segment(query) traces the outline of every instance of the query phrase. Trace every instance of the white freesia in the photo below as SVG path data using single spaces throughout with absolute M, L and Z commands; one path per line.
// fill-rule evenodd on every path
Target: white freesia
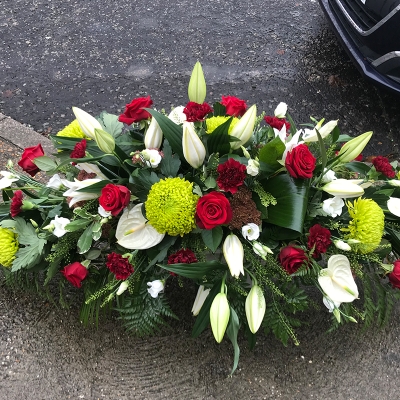
M 146 149 L 151 149 L 160 148 L 162 143 L 163 135 L 162 131 L 158 123 L 154 117 L 152 117 L 150 124 L 145 134 L 144 141 L 144 142 Z
M 336 197 L 335 195 L 335 197 L 324 200 L 322 204 L 323 211 L 328 215 L 329 215 L 334 218 L 341 215 L 343 206 L 344 206 L 344 202 L 341 197 Z
M 291 151 L 297 146 L 304 143 L 303 141 L 299 141 L 300 135 L 303 132 L 298 130 L 288 142 L 284 142 L 285 146 L 285 150 L 282 157 L 282 161 L 285 162 L 287 154 L 287 153 Z
M 242 227 L 242 234 L 244 238 L 251 241 L 254 240 L 258 239 L 260 232 L 258 225 L 257 225 L 254 223 L 250 223 L 245 225 Z
M 247 142 L 249 141 L 253 134 L 254 126 L 256 121 L 257 111 L 256 105 L 252 105 L 244 114 L 233 128 L 230 134 L 231 137 L 236 137 L 240 141 L 235 141 L 230 143 L 232 149 L 234 150 L 239 148 Z
M 112 215 L 111 211 L 107 211 L 102 207 L 104 206 L 99 205 L 98 210 L 98 214 L 104 218 L 107 218 L 111 216 Z
M 173 109 L 168 116 L 168 118 L 172 120 L 175 124 L 180 125 L 187 120 L 186 114 L 182 111 L 186 108 L 183 106 L 178 106 Z
M 353 277 L 348 258 L 343 255 L 332 255 L 328 261 L 328 267 L 321 270 L 318 279 L 318 281 L 325 295 L 333 302 L 351 302 L 358 298 L 358 289 Z
M 54 219 L 50 222 L 52 223 L 49 224 L 54 226 L 53 234 L 58 237 L 62 237 L 63 235 L 67 233 L 67 231 L 65 229 L 66 225 L 68 225 L 71 221 L 68 219 L 63 217 L 59 217 L 56 215 Z
M 227 263 L 230 270 L 232 276 L 238 278 L 240 274 L 244 275 L 244 268 L 243 263 L 244 253 L 243 246 L 241 242 L 237 236 L 233 234 L 229 234 L 226 238 L 223 245 L 223 251 L 224 257 Z
M 262 289 L 258 285 L 254 285 L 251 289 L 246 299 L 245 304 L 245 311 L 250 331 L 254 334 L 257 332 L 260 327 L 264 317 L 266 309 L 266 303 L 264 295 Z
M 341 302 L 335 302 L 328 298 L 329 297 L 324 296 L 323 299 L 323 304 L 328 308 L 329 312 L 333 312 L 335 308 L 338 308 L 341 304 Z
M 324 125 L 319 127 L 319 123 L 314 129 L 304 129 L 303 138 L 304 142 L 317 142 L 318 138 L 316 129 L 317 129 L 323 139 L 327 137 L 333 130 L 337 125 L 338 121 L 339 120 L 333 120 L 331 121 L 330 121 Z M 321 122 L 324 120 L 320 121 Z
M 247 174 L 253 176 L 254 176 L 258 175 L 259 171 L 259 165 L 260 165 L 258 161 L 253 159 L 249 159 L 248 162 L 246 169 Z
M 161 280 L 155 280 L 151 282 L 147 282 L 147 286 L 149 286 L 149 288 L 147 290 L 151 297 L 156 298 L 158 297 L 159 293 L 163 291 L 164 289 L 164 282 Z
M 274 112 L 275 117 L 280 118 L 285 118 L 287 111 L 287 104 L 283 102 L 280 102 L 276 108 Z
M 88 173 L 95 173 L 97 178 L 104 180 L 108 180 L 108 178 L 104 175 L 96 164 L 86 163 L 79 163 L 75 165 L 76 168 L 80 170 L 83 170 Z
M 325 167 L 324 169 L 324 173 L 322 178 L 322 182 L 324 183 L 328 183 L 332 181 L 337 179 L 337 178 L 334 171 L 332 170 L 327 170 Z
M 390 197 L 388 201 L 387 202 L 387 206 L 390 212 L 398 217 L 400 217 L 400 198 Z
M 199 168 L 203 163 L 206 154 L 206 150 L 201 140 L 195 131 L 193 125 L 187 122 L 183 122 L 183 128 L 182 143 L 183 153 L 186 160 L 193 168 Z
M 162 159 L 162 158 L 158 150 L 152 149 L 143 149 L 141 153 L 146 161 L 149 163 L 152 168 L 157 168 L 160 163 Z
M 350 180 L 342 179 L 337 179 L 325 184 L 322 188 L 322 190 L 334 196 L 345 198 L 351 198 L 358 197 L 364 194 L 364 190 L 361 186 L 354 182 Z
M 81 201 L 94 199 L 100 196 L 96 193 L 82 192 L 77 190 L 85 188 L 101 181 L 101 179 L 87 179 L 83 181 L 80 181 L 75 178 L 73 182 L 62 178 L 61 183 L 69 189 L 63 193 L 63 197 L 70 197 L 73 199 L 69 203 L 69 207 L 72 207 L 76 203 Z
M 55 190 L 59 190 L 61 188 L 62 184 L 61 177 L 57 174 L 56 174 L 51 177 L 46 185 L 46 187 L 48 187 Z
M 102 127 L 101 124 L 92 116 L 86 112 L 76 107 L 72 107 L 72 110 L 84 134 L 92 139 L 95 139 L 95 129 L 100 129 L 101 131 Z
M 11 186 L 12 183 L 18 181 L 19 179 L 19 177 L 18 176 L 7 171 L 0 171 L 0 173 L 3 177 L 4 178 L 0 179 L 0 189 L 3 189 Z
M 116 294 L 118 296 L 119 296 L 123 293 L 128 289 L 129 285 L 127 281 L 123 281 L 120 285 Z
M 118 244 L 128 249 L 134 250 L 138 249 L 139 250 L 147 249 L 153 247 L 162 241 L 165 235 L 157 232 L 154 227 L 147 222 L 142 213 L 142 202 L 131 209 L 125 208 L 123 213 L 118 223 L 115 236 L 117 240 Z
M 197 316 L 199 313 L 204 303 L 204 302 L 208 295 L 210 291 L 210 289 L 205 289 L 203 285 L 200 285 L 191 311 L 193 315 L 193 316 Z
M 338 249 L 345 251 L 351 251 L 351 246 L 347 243 L 341 240 L 336 240 L 335 239 L 334 244 Z

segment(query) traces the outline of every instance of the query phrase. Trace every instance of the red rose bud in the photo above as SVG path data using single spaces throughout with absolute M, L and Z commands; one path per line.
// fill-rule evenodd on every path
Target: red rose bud
M 38 146 L 29 147 L 25 149 L 18 164 L 24 171 L 28 173 L 33 177 L 36 173 L 40 171 L 40 170 L 33 162 L 34 158 L 40 157 L 44 155 L 44 152 L 42 147 L 41 144 L 36 145 Z
M 292 274 L 296 272 L 299 268 L 308 263 L 308 259 L 303 249 L 295 247 L 288 245 L 290 246 L 283 247 L 280 251 L 280 253 L 278 257 L 279 261 L 283 268 L 288 274 Z
M 217 183 L 219 188 L 224 191 L 229 192 L 233 194 L 237 192 L 239 186 L 243 185 L 244 181 L 246 177 L 246 166 L 237 161 L 230 157 L 225 163 L 218 165 L 217 170 L 218 174 Z
M 196 208 L 196 221 L 199 227 L 203 229 L 212 229 L 217 226 L 229 223 L 232 218 L 232 211 L 231 206 L 228 199 L 222 193 L 214 191 L 205 195 L 199 199 Z
M 119 116 L 118 120 L 129 125 L 133 124 L 135 122 L 139 122 L 145 119 L 151 118 L 151 114 L 143 108 L 150 108 L 153 103 L 149 95 L 148 97 L 142 97 L 132 100 L 132 102 L 126 105 L 124 113 Z
M 103 207 L 105 211 L 109 211 L 113 216 L 117 216 L 129 203 L 131 194 L 128 188 L 124 187 L 126 186 L 111 184 L 107 184 L 102 190 L 99 199 L 99 204 Z
M 293 148 L 292 151 L 288 152 L 286 158 L 285 162 L 285 166 L 291 176 L 295 178 L 301 178 L 305 179 L 312 178 L 313 174 L 316 164 L 316 159 L 309 150 L 307 145 L 303 144 L 299 144 L 299 145 Z
M 85 279 L 88 274 L 88 270 L 85 266 L 78 262 L 74 262 L 74 263 L 68 265 L 63 268 L 65 269 L 61 270 L 61 272 L 70 283 L 74 286 L 78 288 L 80 288 L 83 280 Z
M 225 106 L 226 110 L 226 114 L 232 116 L 239 117 L 243 116 L 246 111 L 247 107 L 246 103 L 245 101 L 233 96 L 222 96 L 221 104 Z

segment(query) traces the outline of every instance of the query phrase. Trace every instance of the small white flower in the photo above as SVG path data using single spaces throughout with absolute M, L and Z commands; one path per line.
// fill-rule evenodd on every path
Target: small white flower
M 242 234 L 244 238 L 251 241 L 251 240 L 255 240 L 259 238 L 260 232 L 259 228 L 256 224 L 252 223 L 250 223 L 242 227 Z
M 152 168 L 156 168 L 160 163 L 162 158 L 158 150 L 152 149 L 146 149 L 141 152 L 147 162 L 149 163 Z
M 7 171 L 0 171 L 0 174 L 5 178 L 0 179 L 0 189 L 3 189 L 11 186 L 12 183 L 18 181 L 19 179 L 19 177 Z
M 337 179 L 333 170 L 328 170 L 328 172 L 326 168 L 324 168 L 324 174 L 322 178 L 322 182 L 324 183 L 328 183 L 332 181 Z
M 62 237 L 67 231 L 65 230 L 65 226 L 69 224 L 71 222 L 69 219 L 61 217 L 58 217 L 57 214 L 53 220 L 52 220 L 50 225 L 53 225 L 54 227 L 53 234 L 58 237 Z
M 55 190 L 59 190 L 61 188 L 62 184 L 62 182 L 60 176 L 57 174 L 56 174 L 52 176 L 46 185 L 46 187 L 48 187 Z
M 400 217 L 400 198 L 390 197 L 388 201 L 387 202 L 387 206 L 390 212 L 398 217 Z
M 116 294 L 117 294 L 117 296 L 121 295 L 123 293 L 127 290 L 129 285 L 127 281 L 123 281 L 120 285 Z
M 342 303 L 333 301 L 327 297 L 325 295 L 323 298 L 323 304 L 328 308 L 329 312 L 333 312 L 335 308 L 338 308 L 341 304 Z
M 255 160 L 249 158 L 247 166 L 246 171 L 248 175 L 254 176 L 258 175 L 259 171 L 259 162 Z
M 351 251 L 351 248 L 349 244 L 341 240 L 336 240 L 335 242 L 334 240 L 334 245 L 339 249 L 345 251 Z
M 344 206 L 344 201 L 339 197 L 335 197 L 327 199 L 323 201 L 323 205 L 322 207 L 324 212 L 334 218 L 341 215 L 343 206 Z
M 280 102 L 276 108 L 274 112 L 275 117 L 280 118 L 285 118 L 287 110 L 287 104 L 283 102 Z
M 98 214 L 104 218 L 110 217 L 112 215 L 110 211 L 106 211 L 103 207 L 103 206 L 100 205 L 98 208 Z
M 161 280 L 155 280 L 151 282 L 147 282 L 147 286 L 149 286 L 149 288 L 147 290 L 151 297 L 156 298 L 157 298 L 159 293 L 164 290 L 164 282 Z

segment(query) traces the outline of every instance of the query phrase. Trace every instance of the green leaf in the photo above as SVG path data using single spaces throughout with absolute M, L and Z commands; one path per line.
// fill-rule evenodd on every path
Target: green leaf
M 351 171 L 363 174 L 364 175 L 365 175 L 370 171 L 371 167 L 366 164 L 362 162 L 353 161 L 345 164 L 343 166 Z
M 93 217 L 94 216 L 82 208 L 80 207 L 78 207 L 73 210 L 73 213 L 84 219 L 87 219 L 92 220 Z
M 259 153 L 259 160 L 268 165 L 279 166 L 282 166 L 276 161 L 281 159 L 285 149 L 285 145 L 279 137 L 275 137 L 273 140 L 264 145 L 261 149 Z
M 233 118 L 231 116 L 228 120 L 216 128 L 212 133 L 207 135 L 207 143 L 208 153 L 210 154 L 214 153 L 218 153 L 222 155 L 229 153 L 230 149 L 230 137 L 228 131 Z
M 83 254 L 87 252 L 90 249 L 92 242 L 93 227 L 94 223 L 92 223 L 92 224 L 88 226 L 79 238 L 77 243 L 78 251 L 79 249 L 79 254 Z
M 206 246 L 214 253 L 218 248 L 222 240 L 223 234 L 223 230 L 221 226 L 218 226 L 210 230 L 206 229 L 203 229 L 201 233 L 202 238 Z
M 234 349 L 234 362 L 232 370 L 230 374 L 231 377 L 233 373 L 234 373 L 237 368 L 240 354 L 240 349 L 238 345 L 237 338 L 238 333 L 239 329 L 239 319 L 236 312 L 235 311 L 231 306 L 230 308 L 230 318 L 228 326 L 226 332 L 227 335 L 231 341 Z
M 54 216 L 60 216 L 62 211 L 62 204 L 64 203 L 61 203 L 57 205 L 49 211 L 48 216 L 47 214 L 48 219 L 52 219 L 56 217 Z
M 332 131 L 331 133 L 332 143 L 336 143 L 338 141 L 340 134 L 340 130 L 337 125 L 336 127 L 335 125 L 335 127 Z
M 154 184 L 160 181 L 160 179 L 154 172 L 150 172 L 150 171 L 146 169 L 142 169 L 140 170 L 139 170 L 137 178 L 146 190 L 150 190 L 153 185 Z
M 318 138 L 319 147 L 321 158 L 321 169 L 322 173 L 323 173 L 325 166 L 326 168 L 327 162 L 327 156 L 324 142 L 320 133 L 318 129 L 316 129 L 317 138 Z
M 91 221 L 87 219 L 79 219 L 71 222 L 65 226 L 65 230 L 69 232 L 73 232 L 76 231 L 81 230 L 87 227 L 87 226 Z
M 226 114 L 226 107 L 221 104 L 222 103 L 217 102 L 213 104 L 213 115 L 216 116 L 225 116 Z
M 100 123 L 105 131 L 112 135 L 114 137 L 118 136 L 122 131 L 123 127 L 123 123 L 119 122 L 118 120 L 118 116 L 116 115 L 110 114 L 104 111 L 98 116 L 100 117 L 97 118 Z
M 189 264 L 185 264 L 183 263 L 179 264 L 157 265 L 160 267 L 168 271 L 173 272 L 181 276 L 192 279 L 201 279 L 205 275 L 216 270 L 221 269 L 227 269 L 226 265 L 214 260 L 215 261 L 193 263 Z
M 169 177 L 176 177 L 178 173 L 181 163 L 180 159 L 176 155 L 174 156 L 172 155 L 172 151 L 171 147 L 168 142 L 165 138 L 164 142 L 163 149 L 164 156 L 160 164 L 161 172 L 164 176 Z
M 62 258 L 63 257 L 58 257 L 52 261 L 49 265 L 47 271 L 46 278 L 44 282 L 44 286 L 46 286 L 56 274 L 58 272 Z
M 92 193 L 96 193 L 100 194 L 102 189 L 108 184 L 112 182 L 106 180 L 102 180 L 102 181 L 95 183 L 89 186 L 87 186 L 77 190 L 77 192 Z
M 14 272 L 24 268 L 27 269 L 31 268 L 38 264 L 42 260 L 42 255 L 40 251 L 38 251 L 39 247 L 43 248 L 43 245 L 47 242 L 42 239 L 37 239 L 37 243 L 38 247 L 34 245 L 30 245 L 19 249 L 16 254 L 16 259 L 13 261 L 11 271 Z
M 162 241 L 157 245 L 147 250 L 147 255 L 148 253 L 150 260 L 152 257 L 152 260 L 144 270 L 145 273 L 151 266 L 152 266 L 158 262 L 162 262 L 167 255 L 169 248 L 176 242 L 177 238 L 176 236 L 172 236 L 166 235 Z
M 51 158 L 46 156 L 40 156 L 42 157 L 37 157 L 31 161 L 41 170 L 44 171 L 50 171 L 58 167 L 57 166 L 56 162 Z

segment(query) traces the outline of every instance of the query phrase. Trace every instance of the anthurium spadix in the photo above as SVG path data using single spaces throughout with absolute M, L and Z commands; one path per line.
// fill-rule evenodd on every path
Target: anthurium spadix
M 203 72 L 201 65 L 199 61 L 197 61 L 193 69 L 189 83 L 188 88 L 188 97 L 191 102 L 195 102 L 199 104 L 203 103 L 206 97 L 206 84 Z
M 332 255 L 328 261 L 328 267 L 320 271 L 318 279 L 318 282 L 325 295 L 334 302 L 345 303 L 351 302 L 358 298 L 358 289 L 353 277 L 348 258 L 346 256 L 338 254 L 339 255 Z
M 359 185 L 349 180 L 343 179 L 337 179 L 325 184 L 322 188 L 322 190 L 334 196 L 342 198 L 349 198 L 358 197 L 364 194 L 364 189 Z
M 154 116 L 151 120 L 150 124 L 145 134 L 144 141 L 144 142 L 146 149 L 159 149 L 161 146 L 162 141 L 163 137 L 163 134 L 161 129 Z
M 212 331 L 215 339 L 219 344 L 222 340 L 224 335 L 229 321 L 230 315 L 230 309 L 226 294 L 224 293 L 218 293 L 215 297 L 210 308 L 210 320 Z
M 339 152 L 340 160 L 343 163 L 352 162 L 357 156 L 361 154 L 365 147 L 368 143 L 372 136 L 373 132 L 371 131 L 365 133 L 350 140 L 342 146 Z
M 183 122 L 183 128 L 182 143 L 183 153 L 186 160 L 193 168 L 198 168 L 203 165 L 203 162 L 206 154 L 206 150 L 201 140 L 195 131 L 193 125 L 188 122 Z
M 250 331 L 254 334 L 258 331 L 263 320 L 266 309 L 266 303 L 264 295 L 262 290 L 259 286 L 255 284 L 251 289 L 246 299 L 245 306 L 245 310 L 248 323 Z
M 252 137 L 255 123 L 256 119 L 257 111 L 256 105 L 252 105 L 244 114 L 233 128 L 230 134 L 231 136 L 236 137 L 240 141 L 234 141 L 230 143 L 232 149 L 238 149 L 248 141 Z
M 233 234 L 229 234 L 226 238 L 223 245 L 223 251 L 224 257 L 227 263 L 232 276 L 238 278 L 241 272 L 244 276 L 244 268 L 243 264 L 244 254 L 243 246 L 241 242 L 237 236 Z
M 76 107 L 72 107 L 72 110 L 84 134 L 92 139 L 95 139 L 95 129 L 102 129 L 102 127 L 100 123 L 96 119 L 86 112 Z
M 106 154 L 113 154 L 115 147 L 115 141 L 113 136 L 104 130 L 95 128 L 94 133 L 96 143 L 100 150 Z

